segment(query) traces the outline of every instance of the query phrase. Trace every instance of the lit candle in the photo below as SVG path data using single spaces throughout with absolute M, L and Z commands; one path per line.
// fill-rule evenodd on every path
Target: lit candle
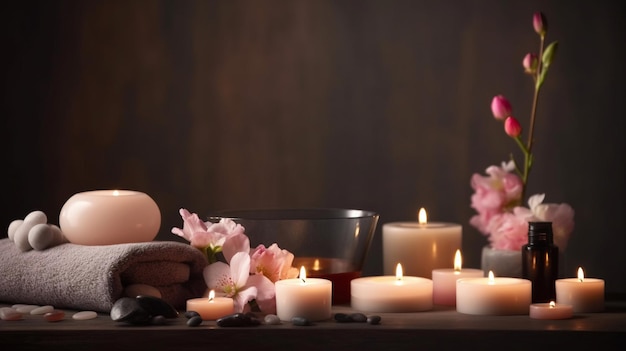
M 279 280 L 275 283 L 275 295 L 277 316 L 284 321 L 289 321 L 294 317 L 304 317 L 311 321 L 320 321 L 330 319 L 331 315 L 332 299 L 332 283 L 329 279 L 315 278 L 307 278 L 305 268 L 301 266 L 299 278 Z
M 462 278 L 483 277 L 484 275 L 481 269 L 462 268 L 462 258 L 460 250 L 457 249 L 454 260 L 454 268 L 441 268 L 432 270 L 433 292 L 433 303 L 439 305 L 447 305 L 452 306 L 456 305 L 456 281 Z
M 532 284 L 530 280 L 524 279 L 505 277 L 494 277 L 493 272 L 489 271 L 488 277 L 478 278 L 465 278 L 457 280 L 456 299 L 456 307 L 458 312 L 467 314 L 482 315 L 514 315 L 521 314 L 528 315 L 531 302 L 531 288 Z
M 232 298 L 224 297 L 215 297 L 215 293 L 212 289 L 207 297 L 199 298 L 187 300 L 186 305 L 186 310 L 198 312 L 203 320 L 216 320 L 220 318 L 234 313 L 234 302 Z
M 572 305 L 562 304 L 556 304 L 553 300 L 549 303 L 539 303 L 530 305 L 530 310 L 529 314 L 531 318 L 538 319 L 566 319 L 572 317 L 573 313 L 573 309 Z
M 583 268 L 579 266 L 577 274 L 577 278 L 558 279 L 555 281 L 556 297 L 558 303 L 569 304 L 573 306 L 573 311 L 582 313 L 589 312 L 598 312 L 604 310 L 604 289 L 605 283 L 603 279 L 589 278 L 585 278 Z
M 383 276 L 363 277 L 351 280 L 351 307 L 355 310 L 365 312 L 410 312 L 423 311 L 432 309 L 433 303 L 433 281 L 424 277 L 404 276 L 401 263 L 396 265 L 396 274 L 393 276 Z
M 426 212 L 422 207 L 418 215 L 418 222 L 394 222 L 384 224 L 382 229 L 383 261 L 384 274 L 392 275 L 397 264 L 401 262 L 406 275 L 427 278 L 431 278 L 432 270 L 438 268 L 452 268 L 450 258 L 454 256 L 455 251 L 461 248 L 462 229 L 461 225 L 452 223 L 428 222 Z
M 60 228 L 65 236 L 71 243 L 83 245 L 106 245 L 126 243 L 145 242 L 152 241 L 158 233 L 161 223 L 161 213 L 155 201 L 149 196 L 142 192 L 127 190 L 94 190 L 75 194 L 67 200 L 61 210 L 59 218 Z

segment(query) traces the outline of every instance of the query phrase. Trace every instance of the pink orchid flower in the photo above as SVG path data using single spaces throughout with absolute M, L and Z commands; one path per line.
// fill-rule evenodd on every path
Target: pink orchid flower
M 229 265 L 223 262 L 216 262 L 211 264 L 206 267 L 203 273 L 207 287 L 214 290 L 221 295 L 223 295 L 233 298 L 235 306 L 235 312 L 243 312 L 250 301 L 255 300 L 263 313 L 275 313 L 275 293 L 274 284 L 266 277 L 260 274 L 250 275 L 250 264 L 251 260 L 249 254 L 245 252 L 238 252 L 231 259 Z
M 286 250 L 280 249 L 276 243 L 274 243 L 268 248 L 261 244 L 251 252 L 251 258 L 252 262 L 250 268 L 250 273 L 257 274 L 261 274 L 265 276 L 273 282 L 284 279 L 290 278 L 294 278 L 298 276 L 298 270 L 292 266 L 294 255 L 290 252 Z
M 495 166 L 491 166 L 486 169 L 487 177 L 478 174 L 474 174 L 471 179 L 471 186 L 475 191 L 471 198 L 471 207 L 477 211 L 477 214 L 470 219 L 470 223 L 481 232 L 486 235 L 490 233 L 489 229 L 492 218 L 512 208 L 520 202 L 523 188 L 523 183 L 520 177 L 511 172 L 515 169 L 515 165 L 512 160 L 507 163 L 503 163 L 501 167 Z

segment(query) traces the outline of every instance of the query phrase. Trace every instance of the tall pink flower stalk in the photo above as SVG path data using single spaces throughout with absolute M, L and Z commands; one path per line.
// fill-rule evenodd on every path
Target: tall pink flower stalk
M 553 230 L 555 237 L 555 243 L 564 250 L 574 226 L 574 210 L 568 204 L 543 204 L 544 194 L 533 195 L 529 199 L 529 209 L 522 206 L 533 162 L 533 137 L 540 91 L 558 46 L 557 40 L 545 46 L 545 39 L 548 27 L 545 15 L 537 11 L 533 16 L 533 28 L 538 35 L 540 44 L 538 54 L 529 53 L 524 56 L 522 64 L 525 73 L 532 77 L 534 85 L 527 140 L 522 139 L 523 129 L 518 119 L 513 116 L 512 104 L 504 95 L 500 94 L 493 97 L 491 104 L 491 111 L 495 120 L 503 122 L 505 133 L 514 140 L 525 157 L 520 168 L 511 154 L 509 162 L 503 162 L 502 166 L 490 166 L 486 170 L 487 177 L 475 173 L 470 180 L 474 193 L 471 198 L 471 206 L 478 213 L 470 219 L 470 224 L 487 236 L 491 247 L 499 249 L 518 250 L 527 242 L 528 221 L 549 221 L 553 223 Z

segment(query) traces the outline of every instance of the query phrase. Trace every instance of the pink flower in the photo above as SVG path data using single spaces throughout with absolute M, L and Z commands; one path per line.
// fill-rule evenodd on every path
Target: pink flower
M 520 124 L 515 117 L 511 116 L 507 117 L 504 123 L 504 127 L 506 134 L 513 138 L 517 137 L 521 134 L 522 128 Z
M 546 33 L 548 28 L 546 16 L 541 12 L 535 12 L 533 15 L 533 26 L 536 33 L 543 37 Z
M 183 229 L 178 228 L 174 227 L 171 231 L 172 233 L 182 237 L 191 243 L 191 245 L 195 247 L 202 248 L 208 246 L 207 239 L 205 235 L 207 228 L 206 224 L 202 221 L 201 221 L 196 213 L 191 214 L 189 211 L 183 208 L 179 210 L 179 214 L 180 214 L 183 220 Z
M 207 287 L 214 290 L 221 295 L 225 295 L 234 299 L 235 308 L 235 312 L 243 312 L 245 308 L 250 301 L 255 300 L 263 313 L 275 313 L 275 292 L 274 285 L 268 278 L 261 274 L 253 275 L 249 275 L 251 259 L 247 252 L 238 252 L 231 258 L 230 265 L 223 262 L 216 262 L 205 267 L 203 274 Z
M 506 250 L 520 250 L 522 246 L 528 242 L 528 218 L 523 213 L 515 212 L 506 212 L 499 215 L 490 223 L 490 227 L 489 229 L 491 234 L 488 238 L 492 248 Z
M 255 274 L 261 274 L 265 276 L 273 282 L 284 279 L 297 277 L 298 273 L 297 269 L 292 266 L 294 255 L 289 251 L 280 249 L 277 244 L 273 243 L 268 249 L 264 245 L 260 245 L 251 252 L 251 260 L 250 273 Z
M 503 120 L 507 117 L 511 115 L 512 109 L 510 102 L 502 95 L 497 95 L 492 99 L 491 108 L 494 118 L 499 120 Z
M 535 74 L 538 67 L 538 60 L 537 55 L 532 53 L 528 53 L 524 58 L 522 63 L 526 74 Z
M 514 173 L 510 173 L 515 169 L 515 164 L 511 161 L 500 166 L 491 166 L 486 169 L 487 177 L 478 174 L 474 174 L 471 179 L 471 186 L 475 191 L 471 198 L 471 207 L 477 211 L 477 215 L 473 216 L 470 221 L 471 224 L 484 234 L 489 234 L 490 223 L 495 216 L 503 213 L 520 203 L 523 185 L 521 178 Z
M 546 194 L 536 194 L 529 198 L 528 203 L 533 216 L 533 220 L 552 222 L 552 226 L 554 238 L 554 242 L 561 250 L 565 250 L 574 227 L 574 216 L 575 212 L 571 206 L 565 203 L 558 204 L 550 203 L 542 204 Z

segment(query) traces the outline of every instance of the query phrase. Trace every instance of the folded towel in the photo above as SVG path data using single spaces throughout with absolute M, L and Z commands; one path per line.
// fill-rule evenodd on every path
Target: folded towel
M 10 239 L 0 239 L 0 301 L 7 303 L 18 303 L 44 305 L 52 305 L 57 308 L 84 310 L 91 310 L 108 313 L 116 300 L 123 296 L 124 288 L 129 286 L 138 284 L 151 286 L 159 290 L 162 299 L 179 309 L 184 309 L 186 300 L 190 298 L 202 296 L 206 289 L 202 273 L 207 261 L 204 255 L 197 249 L 187 244 L 170 241 L 160 241 L 100 246 L 86 246 L 67 243 L 41 251 L 32 250 L 22 253 Z

